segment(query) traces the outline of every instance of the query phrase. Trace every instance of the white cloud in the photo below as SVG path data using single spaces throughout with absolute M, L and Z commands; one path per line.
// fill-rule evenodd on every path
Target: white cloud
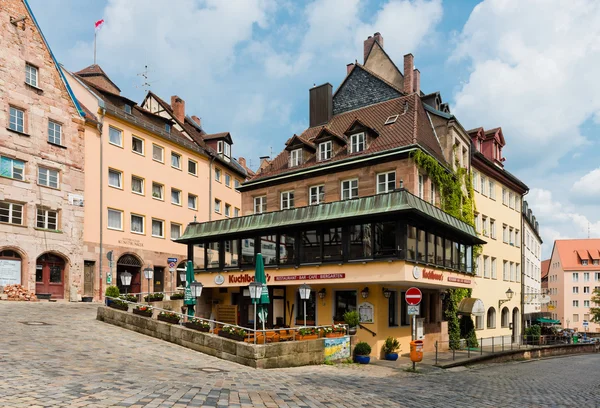
M 597 203 L 600 201 L 600 167 L 587 173 L 574 183 L 572 188 L 572 192 L 578 197 L 585 200 L 590 199 Z

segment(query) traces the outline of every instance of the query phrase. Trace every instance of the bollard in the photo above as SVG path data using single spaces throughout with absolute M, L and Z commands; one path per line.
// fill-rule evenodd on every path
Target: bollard
M 468 355 L 468 359 L 470 359 L 470 351 L 471 347 L 467 344 Z
M 453 362 L 455 359 L 455 349 L 454 347 L 452 351 L 453 357 Z

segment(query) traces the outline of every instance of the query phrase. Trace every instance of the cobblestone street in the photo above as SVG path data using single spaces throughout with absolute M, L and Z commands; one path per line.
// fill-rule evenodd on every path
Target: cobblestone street
M 337 365 L 268 370 L 257 370 L 215 358 L 168 343 L 96 321 L 96 305 L 86 304 L 0 302 L 0 407 L 58 406 L 71 407 L 143 406 L 152 407 L 207 406 L 314 407 L 443 407 L 542 407 L 561 406 L 600 407 L 600 354 L 450 370 L 433 369 L 424 374 L 416 374 L 380 366 Z

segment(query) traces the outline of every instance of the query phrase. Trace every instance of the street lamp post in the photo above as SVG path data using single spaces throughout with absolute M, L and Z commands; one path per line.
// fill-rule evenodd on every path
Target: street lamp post
M 179 269 L 179 274 L 181 282 L 184 288 L 188 285 L 186 285 L 187 277 L 187 269 L 185 268 L 181 269 Z
M 122 285 L 125 287 L 125 294 L 127 294 L 127 287 L 130 286 L 132 277 L 132 274 L 127 271 L 121 273 L 120 277 Z
M 202 292 L 203 287 L 202 283 L 201 283 L 194 280 L 189 285 L 193 300 L 194 300 L 194 304 L 189 304 L 187 312 L 188 316 L 189 317 L 193 317 L 195 314 L 194 305 L 196 303 L 196 299 L 200 297 Z
M 185 288 L 184 303 L 187 307 L 187 314 L 190 318 L 194 316 L 194 306 L 196 303 L 195 294 L 197 290 L 201 295 L 202 288 L 202 284 L 197 281 L 193 290 L 191 286 L 195 281 L 194 276 L 194 270 L 192 261 L 188 261 L 186 264 Z
M 148 282 L 148 303 L 150 303 L 150 281 L 153 277 L 153 270 L 149 265 L 148 267 L 144 269 L 144 275 Z
M 311 290 L 310 286 L 306 284 L 302 284 L 299 289 L 300 297 L 303 300 L 304 304 L 304 327 L 306 327 L 307 323 L 307 322 L 306 301 L 310 298 L 310 294 Z
M 257 340 L 256 329 L 257 307 L 258 300 L 261 298 L 263 288 L 262 284 L 254 281 L 249 284 L 249 288 L 250 296 L 254 305 L 254 316 L 253 320 L 254 326 L 254 343 L 256 344 Z

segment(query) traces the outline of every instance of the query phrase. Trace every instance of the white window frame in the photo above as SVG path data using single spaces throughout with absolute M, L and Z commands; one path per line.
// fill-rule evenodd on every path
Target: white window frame
M 26 62 L 25 73 L 25 81 L 27 84 L 36 88 L 39 88 L 38 83 L 39 72 L 39 68 L 31 64 L 27 63 Z
M 302 164 L 302 153 L 303 149 L 299 148 L 301 149 L 295 149 L 290 151 L 289 162 L 289 167 L 296 167 Z
M 112 126 L 109 126 L 109 139 L 108 137 L 109 144 L 120 147 L 123 147 L 123 132 L 122 130 Z M 118 136 L 118 143 L 114 141 L 113 141 L 112 137 L 114 133 L 112 131 L 116 132 Z
M 217 141 L 217 153 L 219 154 L 223 154 L 223 143 L 225 143 L 221 140 L 219 141 Z
M 230 188 L 231 188 L 231 175 L 227 173 L 225 173 L 225 185 Z
M 188 208 L 193 210 L 197 210 L 197 206 L 198 196 L 190 193 L 188 193 Z M 193 206 L 190 206 L 190 200 L 191 198 L 193 202 Z
M 108 208 L 107 224 L 107 228 L 112 230 L 123 231 L 123 211 L 121 210 L 116 209 L 112 208 Z M 120 226 L 118 227 L 111 227 L 110 224 L 110 216 L 111 212 L 119 214 L 119 218 L 120 220 L 119 222 Z
M 20 160 L 9 157 L 4 156 L 0 156 L 0 163 L 3 161 L 7 161 L 9 164 L 10 175 L 5 174 L 3 177 L 11 178 L 11 179 L 23 181 L 25 180 L 25 162 Z M 20 177 L 17 176 L 20 174 Z
M 489 182 L 489 197 L 494 200 L 496 199 L 495 190 L 495 185 L 494 181 L 490 179 Z
M 313 186 L 309 187 L 309 205 L 318 205 L 324 202 L 325 202 L 324 198 L 324 185 L 315 185 L 317 186 Z M 314 201 L 313 199 L 314 196 Z
M 153 143 L 152 157 L 153 161 L 154 161 L 165 164 L 164 163 L 164 147 L 161 146 Z M 155 157 L 155 153 L 156 151 L 160 151 L 160 159 L 158 159 Z
M 182 224 L 171 222 L 170 225 L 170 239 L 173 240 L 177 239 L 181 237 L 182 225 Z M 173 230 L 175 226 L 178 230 L 178 236 L 176 237 L 173 236 Z
M 341 181 L 341 192 L 340 199 L 343 200 L 358 198 L 359 197 L 358 186 L 358 177 L 353 179 L 349 179 Z
M 221 214 L 221 206 L 222 200 L 215 198 L 214 201 L 214 212 L 217 213 Z
M 55 145 L 63 146 L 62 133 L 62 124 L 52 120 L 48 120 L 48 142 L 52 144 L 57 144 Z
M 496 239 L 496 223 L 495 219 L 490 218 L 490 236 L 492 239 Z
M 424 195 L 424 177 L 423 175 L 419 173 L 418 176 L 418 197 L 422 199 L 423 199 Z
M 171 167 L 176 169 L 181 170 L 182 155 L 178 153 L 172 151 L 171 154 Z M 173 162 L 174 157 L 175 158 L 177 158 L 178 165 L 175 165 Z
M 224 215 L 227 217 L 231 217 L 231 205 L 227 203 L 225 203 L 224 210 Z
M 38 169 L 38 174 L 37 181 L 38 185 L 45 186 L 51 188 L 60 189 L 60 172 L 57 170 L 45 167 L 40 166 Z M 46 183 L 44 183 L 40 180 L 41 178 L 41 174 L 46 172 Z M 54 175 L 56 179 L 56 186 L 52 185 L 51 178 Z
M 224 150 L 223 155 L 228 158 L 232 157 L 231 156 L 231 146 L 229 143 L 225 142 L 223 144 Z
M 253 208 L 254 210 L 254 214 L 258 214 L 266 212 L 267 208 L 267 196 L 265 195 L 261 195 L 263 196 L 258 196 L 253 198 L 253 202 L 254 204 Z
M 109 168 L 108 175 L 108 184 L 109 186 L 114 188 L 123 189 L 123 172 L 119 170 L 111 168 Z M 119 175 L 118 176 L 118 185 L 111 184 L 111 173 Z
M 8 217 L 8 221 L 0 221 L 2 223 L 16 225 L 23 225 L 24 217 L 24 205 L 19 203 L 15 203 L 7 201 L 0 201 L 0 207 L 6 207 L 6 209 L 0 208 L 0 214 L 2 214 L 5 210 L 7 215 L 3 215 Z M 20 219 L 20 223 L 14 222 L 15 218 Z M 16 217 L 14 213 L 17 213 L 20 212 L 20 217 Z
M 132 144 L 131 148 L 133 153 L 143 156 L 145 155 L 145 140 L 139 137 L 135 136 L 132 135 Z M 140 141 L 141 143 L 141 147 L 142 151 L 140 152 L 134 149 L 134 140 Z
M 326 141 L 319 144 L 319 161 L 323 161 L 330 160 L 332 157 L 332 141 Z
M 240 215 L 240 209 L 236 207 L 234 207 L 234 217 L 239 217 Z
M 221 178 L 222 170 L 219 168 L 215 168 L 215 180 L 220 183 L 221 182 Z
M 152 237 L 163 238 L 164 238 L 165 231 L 164 227 L 165 221 L 160 219 L 152 218 L 152 222 L 151 227 L 152 228 L 151 233 Z M 158 235 L 154 233 L 154 226 L 155 222 L 160 224 L 162 233 L 161 235 Z
M 181 202 L 182 190 L 172 187 L 171 190 L 171 203 L 175 205 L 181 206 L 182 205 Z M 174 193 L 176 193 L 177 201 L 174 201 Z
M 152 197 L 155 199 L 159 200 L 164 201 L 164 185 L 160 183 L 156 182 L 153 182 L 152 185 Z M 158 197 L 157 198 L 154 194 L 154 187 L 156 186 L 160 187 L 160 196 Z
M 396 187 L 396 171 L 388 171 L 390 172 L 379 173 L 376 175 L 377 193 L 378 194 L 386 193 L 394 191 Z M 392 183 L 391 174 L 393 177 L 393 187 L 391 190 L 389 184 Z M 380 178 L 383 177 L 383 180 Z
M 472 182 L 474 191 L 475 191 L 479 192 L 479 177 L 478 172 L 474 171 L 473 171 Z
M 133 175 L 132 174 L 131 181 L 131 189 L 132 193 L 140 195 L 145 195 L 145 179 L 139 176 Z M 134 179 L 140 180 L 141 182 L 141 191 L 139 192 L 134 190 Z
M 140 214 L 132 213 L 130 215 L 130 232 L 135 234 L 144 235 L 145 233 L 145 216 Z M 133 219 L 134 217 L 141 218 L 142 222 L 141 224 L 142 226 L 142 230 L 140 231 L 134 231 L 133 228 Z
M 25 110 L 10 105 L 9 112 L 9 129 L 21 133 L 25 133 Z
M 497 259 L 493 257 L 491 259 L 491 278 L 493 279 L 497 279 L 497 275 L 496 264 Z
M 480 193 L 485 196 L 487 196 L 486 189 L 487 183 L 487 179 L 486 177 L 482 175 L 480 178 L 481 189 Z
M 188 174 L 195 176 L 197 176 L 198 170 L 198 162 L 194 160 L 190 159 L 188 159 Z M 192 172 L 190 170 L 190 163 L 193 163 L 194 165 L 194 170 L 196 171 Z
M 41 229 L 55 231 L 59 231 L 59 214 L 58 210 L 54 210 L 46 208 L 41 207 L 37 207 L 36 216 L 36 228 Z M 51 213 L 53 213 L 55 221 L 55 228 L 50 228 L 49 222 Z M 42 218 L 42 226 L 39 225 L 40 221 L 40 215 Z
M 355 134 L 351 135 L 350 152 L 351 153 L 355 153 L 360 152 L 366 150 L 366 137 L 364 132 L 362 132 Z
M 282 210 L 294 208 L 294 201 L 295 197 L 294 190 L 288 190 L 290 191 L 285 191 L 280 193 L 280 209 Z

